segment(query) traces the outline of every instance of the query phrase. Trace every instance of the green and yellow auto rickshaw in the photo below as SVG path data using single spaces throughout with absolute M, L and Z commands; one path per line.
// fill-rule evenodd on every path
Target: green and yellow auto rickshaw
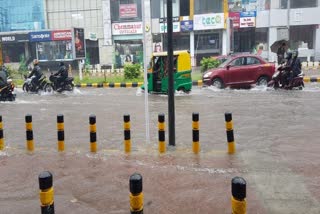
M 159 52 L 157 53 L 153 53 L 148 69 L 148 91 L 155 93 L 168 93 L 168 59 L 167 52 Z M 190 92 L 192 88 L 191 67 L 191 59 L 189 51 L 175 51 L 173 55 L 174 55 L 174 89 L 178 91 Z M 144 86 L 141 87 L 144 89 Z

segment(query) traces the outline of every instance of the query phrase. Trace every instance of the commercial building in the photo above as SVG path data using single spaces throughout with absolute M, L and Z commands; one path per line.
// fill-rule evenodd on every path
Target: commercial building
M 37 57 L 42 61 L 59 60 L 71 60 L 68 56 L 68 43 L 71 39 L 66 37 L 62 40 L 52 40 L 52 32 L 68 32 L 74 28 L 84 28 L 88 62 L 93 65 L 99 65 L 112 64 L 119 68 L 128 60 L 138 63 L 143 63 L 143 44 L 147 47 L 147 58 L 154 51 L 167 50 L 166 0 L 32 0 L 28 1 L 20 0 L 14 0 L 8 1 L 0 0 L 0 35 L 5 62 L 18 62 L 21 55 L 27 58 Z M 290 49 L 299 49 L 301 58 L 309 60 L 320 60 L 320 13 L 319 0 L 311 0 L 305 1 L 295 0 L 173 0 L 173 12 L 174 50 L 190 49 L 193 65 L 198 65 L 202 57 L 218 55 L 225 55 L 231 52 L 254 52 L 271 61 L 276 61 L 275 53 L 270 50 L 271 44 L 277 40 L 290 38 Z M 51 32 L 51 41 L 30 41 L 30 34 L 40 31 Z M 46 56 L 42 56 L 45 51 L 50 51 Z M 143 19 L 147 23 L 143 27 Z M 144 32 L 146 37 L 144 41 Z

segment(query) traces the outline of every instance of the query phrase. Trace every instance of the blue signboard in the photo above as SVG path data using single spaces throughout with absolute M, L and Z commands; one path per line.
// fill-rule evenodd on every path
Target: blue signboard
M 256 11 L 251 11 L 249 12 L 241 12 L 240 14 L 240 18 L 249 17 L 256 17 Z
M 32 42 L 43 42 L 50 41 L 52 40 L 51 36 L 51 32 L 49 31 L 41 31 L 39 32 L 33 32 L 29 33 L 29 41 Z
M 189 21 L 181 21 L 180 25 L 181 23 L 181 26 L 180 27 L 182 32 L 193 31 L 193 21 L 191 20 L 187 20 Z

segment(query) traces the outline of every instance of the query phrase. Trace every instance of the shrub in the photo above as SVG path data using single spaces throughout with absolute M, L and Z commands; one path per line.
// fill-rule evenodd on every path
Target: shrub
M 202 58 L 201 62 L 200 60 L 201 68 L 201 72 L 203 73 L 209 69 L 218 67 L 220 65 L 220 61 L 216 59 L 209 57 L 207 58 Z
M 141 74 L 141 65 L 139 64 L 126 64 L 124 67 L 124 78 L 127 79 L 133 79 L 138 78 Z

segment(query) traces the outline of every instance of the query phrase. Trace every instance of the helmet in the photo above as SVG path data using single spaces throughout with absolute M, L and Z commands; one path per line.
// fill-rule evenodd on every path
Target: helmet
M 64 66 L 64 62 L 59 62 L 59 66 Z
M 39 63 L 38 59 L 34 59 L 33 61 L 33 65 L 35 65 L 39 64 Z
M 293 51 L 293 57 L 296 58 L 298 57 L 298 50 L 294 50 L 296 51 Z
M 293 54 L 291 51 L 288 51 L 286 54 L 286 59 L 291 59 Z

